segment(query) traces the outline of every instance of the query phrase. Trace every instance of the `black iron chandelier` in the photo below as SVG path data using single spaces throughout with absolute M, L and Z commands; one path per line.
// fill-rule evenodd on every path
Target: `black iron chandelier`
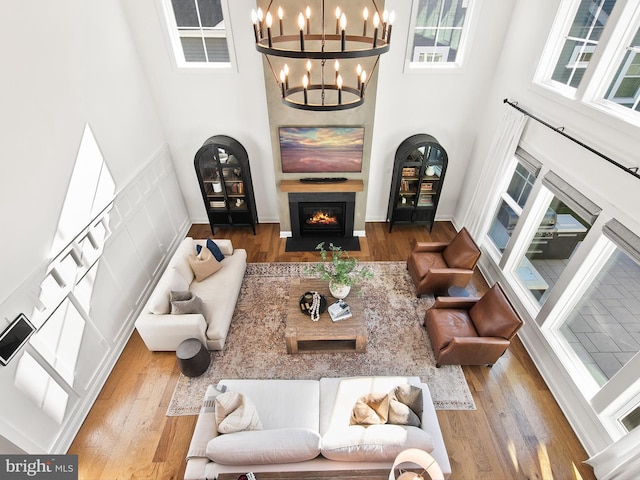
M 257 50 L 265 56 L 276 81 L 279 85 L 283 104 L 294 108 L 313 111 L 330 111 L 350 109 L 364 104 L 366 86 L 379 62 L 379 56 L 389 50 L 394 13 L 379 12 L 374 0 L 371 0 L 372 12 L 365 6 L 358 21 L 350 20 L 347 34 L 347 15 L 339 6 L 330 12 L 325 12 L 325 0 L 321 0 L 320 15 L 317 19 L 308 5 L 304 12 L 285 12 L 281 6 L 272 14 L 272 0 L 264 13 L 260 8 L 251 12 Z M 359 63 L 355 64 L 360 58 L 373 64 L 369 72 Z M 319 26 L 319 33 L 312 33 L 313 27 Z M 335 33 L 327 29 L 332 28 L 335 19 Z M 348 0 L 347 4 L 355 3 Z

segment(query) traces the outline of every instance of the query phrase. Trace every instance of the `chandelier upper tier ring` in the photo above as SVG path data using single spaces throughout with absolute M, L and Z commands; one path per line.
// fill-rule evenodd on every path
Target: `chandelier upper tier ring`
M 378 56 L 389 51 L 390 45 L 385 41 L 378 38 L 376 48 L 371 47 L 372 41 L 370 37 L 359 36 L 355 35 L 346 35 L 346 41 L 360 44 L 363 49 L 335 50 L 326 50 L 322 51 L 306 50 L 297 50 L 278 48 L 275 45 L 282 43 L 299 41 L 299 35 L 281 35 L 272 37 L 272 47 L 269 47 L 268 38 L 262 38 L 256 44 L 256 48 L 260 53 L 273 56 L 291 58 L 320 60 L 321 59 L 337 59 L 360 58 Z M 335 42 L 340 45 L 341 36 L 333 34 L 321 35 L 323 34 L 313 34 L 309 35 L 305 35 L 305 41 L 326 41 Z

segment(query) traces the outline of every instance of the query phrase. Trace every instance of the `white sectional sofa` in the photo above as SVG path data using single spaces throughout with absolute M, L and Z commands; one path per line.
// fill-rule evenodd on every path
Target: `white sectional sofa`
M 197 281 L 188 260 L 189 256 L 196 253 L 196 244 L 206 248 L 206 240 L 195 240 L 188 236 L 182 241 L 157 284 L 142 312 L 136 321 L 135 326 L 149 350 L 156 351 L 175 351 L 182 341 L 189 338 L 197 338 L 210 350 L 222 350 L 224 346 L 246 268 L 247 255 L 245 249 L 234 249 L 231 241 L 227 239 L 213 239 L 225 257 L 221 262 L 222 268 L 215 273 L 201 281 Z M 188 290 L 202 299 L 204 315 L 198 313 L 182 314 L 171 314 L 170 292 Z
M 185 480 L 213 480 L 219 473 L 230 472 L 234 473 L 331 470 L 390 469 L 397 454 L 408 448 L 418 448 L 430 452 L 441 468 L 446 478 L 451 474 L 451 467 L 428 386 L 417 377 L 348 377 L 344 378 L 323 378 L 319 380 L 221 380 L 217 386 L 210 386 L 205 395 L 189 449 Z M 350 425 L 350 417 L 357 400 L 364 395 L 387 392 L 397 386 L 406 383 L 420 387 L 423 394 L 423 410 L 420 427 L 388 424 L 366 426 Z M 263 429 L 222 434 L 217 431 L 214 409 L 214 399 L 225 386 L 227 391 L 240 392 L 255 405 Z

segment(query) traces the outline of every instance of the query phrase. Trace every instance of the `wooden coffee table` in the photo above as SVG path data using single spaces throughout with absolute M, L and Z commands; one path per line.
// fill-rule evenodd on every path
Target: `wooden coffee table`
M 319 321 L 315 322 L 311 320 L 309 315 L 301 312 L 299 305 L 300 296 L 308 291 L 317 291 L 325 296 L 329 306 L 337 300 L 330 295 L 327 281 L 305 278 L 291 278 L 289 285 L 289 297 L 286 322 L 285 339 L 288 354 L 301 353 L 350 352 L 365 353 L 368 338 L 365 324 L 364 307 L 362 299 L 358 294 L 352 291 L 345 301 L 351 308 L 352 315 L 349 319 L 333 322 L 328 312 L 321 313 Z

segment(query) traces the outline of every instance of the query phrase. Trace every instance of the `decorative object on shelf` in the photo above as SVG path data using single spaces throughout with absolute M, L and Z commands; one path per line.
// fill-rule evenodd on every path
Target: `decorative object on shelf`
M 355 20 L 354 2 L 345 2 L 345 11 L 338 7 L 325 10 L 325 0 L 319 2 L 319 12 L 307 6 L 304 12 L 285 12 L 281 5 L 277 9 L 278 29 L 273 28 L 275 12 L 270 11 L 274 1 L 270 0 L 266 12 L 259 8 L 251 13 L 257 52 L 264 54 L 277 83 L 279 83 L 283 104 L 295 108 L 313 111 L 326 111 L 350 109 L 363 104 L 367 82 L 378 64 L 379 56 L 389 50 L 393 22 L 395 17 L 394 12 L 379 12 L 375 2 L 371 0 L 371 20 L 368 6 L 356 15 L 361 16 L 360 22 Z M 360 59 L 367 60 L 372 63 L 369 71 L 356 61 Z M 300 78 L 300 83 L 290 84 L 290 78 Z M 335 33 L 328 31 L 335 20 Z M 325 72 L 325 68 L 330 69 L 332 73 Z M 367 31 L 373 32 L 369 37 Z M 350 19 L 347 23 L 347 12 Z
M 318 321 L 320 314 L 326 312 L 328 303 L 326 297 L 316 291 L 311 291 L 309 292 L 305 292 L 300 298 L 299 302 L 301 311 L 310 316 L 312 321 Z
M 233 138 L 221 134 L 207 139 L 195 155 L 194 164 L 209 222 L 213 235 L 215 225 L 224 225 L 233 226 L 242 225 L 251 226 L 254 234 L 257 221 L 257 216 L 248 155 L 243 146 Z
M 320 242 L 315 249 L 320 251 L 322 262 L 309 267 L 306 272 L 311 273 L 319 274 L 321 279 L 329 281 L 329 287 L 331 295 L 337 299 L 344 299 L 350 292 L 351 286 L 364 280 L 372 278 L 373 274 L 368 268 L 358 267 L 358 259 L 349 256 L 347 251 L 344 251 L 339 247 L 330 242 L 329 247 L 331 254 L 331 261 L 327 262 L 327 252 L 324 247 L 324 242 Z
M 387 217 L 390 224 L 390 232 L 395 222 L 427 225 L 432 228 L 440 196 L 448 162 L 447 153 L 435 138 L 426 134 L 416 134 L 404 140 L 396 150 Z

